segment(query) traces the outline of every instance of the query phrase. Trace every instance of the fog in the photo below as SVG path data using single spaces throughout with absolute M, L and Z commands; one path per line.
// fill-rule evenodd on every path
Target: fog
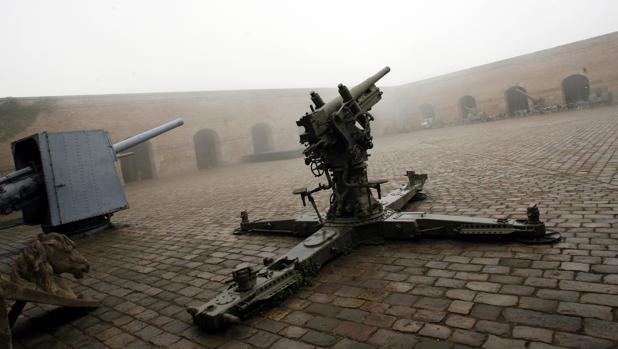
M 239 0 L 213 1 L 6 1 L 0 4 L 0 96 L 72 95 L 177 91 L 283 88 L 331 86 L 339 82 L 353 83 L 389 64 L 393 70 L 381 83 L 385 85 L 398 85 L 611 32 L 618 30 L 618 2 L 614 1 L 422 1 L 243 1 Z

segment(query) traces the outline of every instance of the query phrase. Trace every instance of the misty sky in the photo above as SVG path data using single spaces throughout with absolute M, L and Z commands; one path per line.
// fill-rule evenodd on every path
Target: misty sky
M 388 64 L 393 71 L 382 80 L 384 85 L 397 85 L 587 38 L 618 30 L 618 0 L 583 0 L 433 1 L 289 1 L 247 0 L 201 1 L 113 0 L 64 1 L 0 0 L 0 96 L 72 95 L 146 92 L 336 86 L 339 82 L 354 84 Z

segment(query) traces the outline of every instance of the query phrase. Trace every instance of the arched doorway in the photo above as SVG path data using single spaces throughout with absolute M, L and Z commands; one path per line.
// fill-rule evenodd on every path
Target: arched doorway
M 142 143 L 126 150 L 126 153 L 134 153 L 131 155 L 120 158 L 121 169 L 124 182 L 127 183 L 148 179 L 152 179 L 154 177 L 154 173 L 152 159 L 152 147 L 150 141 Z
M 254 154 L 258 154 L 273 151 L 273 145 L 272 132 L 271 128 L 268 124 L 264 123 L 258 123 L 252 127 L 251 133 L 252 137 L 253 146 Z
M 430 128 L 432 127 L 435 116 L 433 105 L 432 105 L 428 103 L 424 103 L 426 104 L 422 104 L 419 108 L 421 115 L 421 126 L 424 128 Z
M 433 119 L 435 116 L 434 109 L 433 105 L 429 104 L 430 103 L 427 103 L 423 104 L 419 107 L 422 119 Z
M 461 112 L 461 114 L 464 119 L 468 119 L 468 117 L 472 112 L 472 114 L 476 113 L 477 104 L 475 98 L 469 95 L 468 95 L 461 97 L 459 100 L 459 104 Z
M 579 102 L 588 102 L 589 98 L 589 81 L 587 77 L 583 75 L 579 74 L 575 74 L 567 77 L 562 81 L 562 85 L 565 103 L 569 108 L 575 107 Z
M 201 129 L 194 135 L 193 139 L 198 170 L 205 169 L 214 168 L 218 166 L 220 161 L 220 143 L 218 133 L 211 129 Z
M 506 90 L 505 95 L 506 102 L 508 114 L 512 116 L 523 112 L 527 113 L 530 109 L 528 101 L 528 97 L 527 92 L 523 87 L 519 86 L 512 86 Z

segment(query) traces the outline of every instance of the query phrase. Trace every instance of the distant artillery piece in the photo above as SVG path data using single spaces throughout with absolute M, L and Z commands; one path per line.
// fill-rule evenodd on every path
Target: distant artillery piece
M 40 234 L 37 240 L 23 250 L 13 263 L 9 277 L 0 276 L 0 348 L 12 348 L 11 329 L 24 308 L 27 302 L 41 303 L 68 307 L 87 308 L 95 308 L 100 304 L 100 300 L 85 299 L 76 295 L 59 275 L 65 273 L 70 273 L 76 278 L 80 278 L 90 270 L 88 261 L 76 250 L 74 242 L 64 235 L 55 233 Z M 6 300 L 15 300 L 10 312 L 6 311 Z
M 489 117 L 488 116 L 484 111 L 480 111 L 477 107 L 473 107 L 463 106 L 463 107 L 465 111 L 466 115 L 465 121 L 470 122 L 480 121 L 483 122 L 489 121 Z
M 434 115 L 424 115 L 421 121 L 421 127 L 427 129 L 431 129 L 434 125 Z
M 533 113 L 543 114 L 550 111 L 546 105 L 544 98 L 535 98 L 531 96 L 527 93 L 521 88 L 514 88 L 514 90 L 524 96 L 529 99 L 532 105 L 531 110 L 517 110 L 513 112 L 517 116 L 524 116 Z
M 42 132 L 17 141 L 12 144 L 12 152 L 16 170 L 0 179 L 0 214 L 9 214 L 15 211 L 22 210 L 24 224 L 36 225 L 40 224 L 44 232 L 80 233 L 102 229 L 108 226 L 111 215 L 115 212 L 129 207 L 116 172 L 114 162 L 121 157 L 131 155 L 123 152 L 132 147 L 180 126 L 185 122 L 179 118 L 119 142 L 113 145 L 106 131 L 98 130 L 50 133 Z
M 338 87 L 339 96 L 327 103 L 315 92 L 311 92 L 311 113 L 307 113 L 296 122 L 305 129 L 299 140 L 304 146 L 305 161 L 314 176 L 326 178 L 326 184 L 321 183 L 314 189 L 301 188 L 294 191 L 305 205 L 308 200 L 315 214 L 304 214 L 298 217 L 249 220 L 247 212 L 241 212 L 241 224 L 236 234 L 264 233 L 285 234 L 303 237 L 303 241 L 277 259 L 265 258 L 263 267 L 258 271 L 246 266 L 233 271 L 229 287 L 204 304 L 187 308 L 195 324 L 208 331 L 220 331 L 248 316 L 265 304 L 280 299 L 306 283 L 306 279 L 316 274 L 329 260 L 348 253 L 358 245 L 383 243 L 386 239 L 413 240 L 424 238 L 458 238 L 479 240 L 493 238 L 499 238 L 529 243 L 550 243 L 560 240 L 560 233 L 547 229 L 539 216 L 539 209 L 534 205 L 527 208 L 527 220 L 481 218 L 400 211 L 411 201 L 424 199 L 421 192 L 428 175 L 407 171 L 408 183 L 382 197 L 381 186 L 386 180 L 369 180 L 367 174 L 368 150 L 374 147 L 370 123 L 375 119 L 369 112 L 374 105 L 380 101 L 383 92 L 374 84 L 391 70 L 387 67 L 350 89 L 341 83 Z M 312 195 L 323 190 L 330 191 L 330 206 L 325 214 L 319 212 Z
M 613 94 L 609 91 L 608 86 L 601 86 L 597 87 L 591 88 L 589 98 L 589 102 L 591 106 L 611 105 L 613 102 Z

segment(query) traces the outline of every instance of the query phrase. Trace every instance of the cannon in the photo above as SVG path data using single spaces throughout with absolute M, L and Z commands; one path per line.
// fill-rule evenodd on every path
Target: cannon
M 527 209 L 527 219 L 519 220 L 451 216 L 421 212 L 407 212 L 401 211 L 409 202 L 426 198 L 422 191 L 428 175 L 406 171 L 407 183 L 383 197 L 381 187 L 387 180 L 369 180 L 367 174 L 368 150 L 372 148 L 371 121 L 375 120 L 368 111 L 381 100 L 382 93 L 375 83 L 391 70 L 387 67 L 351 89 L 342 84 L 338 86 L 339 96 L 326 104 L 316 92 L 311 93 L 311 113 L 306 113 L 296 124 L 304 128 L 299 140 L 304 146 L 305 162 L 314 176 L 327 181 L 312 189 L 302 188 L 294 190 L 294 194 L 299 195 L 304 205 L 309 201 L 314 212 L 295 217 L 250 220 L 247 211 L 241 211 L 241 223 L 235 234 L 269 233 L 274 234 L 289 234 L 306 238 L 278 259 L 265 258 L 262 269 L 255 270 L 249 265 L 234 270 L 228 287 L 207 303 L 187 308 L 195 324 L 213 333 L 240 321 L 264 305 L 281 299 L 306 283 L 326 263 L 336 257 L 347 253 L 359 245 L 383 243 L 386 239 L 413 240 L 424 238 L 501 239 L 532 243 L 548 243 L 560 240 L 560 234 L 546 229 L 539 216 L 539 209 L 534 205 Z M 313 195 L 321 191 L 330 191 L 330 206 L 325 214 L 318 210 Z
M 114 163 L 120 156 L 127 155 L 121 152 L 184 124 L 180 117 L 157 127 L 113 144 L 105 130 L 95 130 L 51 133 L 43 132 L 35 134 L 12 143 L 12 153 L 16 170 L 0 179 L 0 214 L 6 215 L 21 209 L 25 225 L 41 225 L 44 232 L 78 233 L 101 229 L 107 227 L 114 212 L 128 208 L 128 203 L 117 175 Z

